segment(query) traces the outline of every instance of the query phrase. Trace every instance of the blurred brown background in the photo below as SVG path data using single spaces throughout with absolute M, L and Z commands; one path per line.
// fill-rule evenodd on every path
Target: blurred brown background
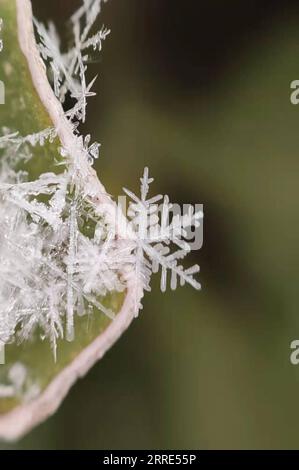
M 57 414 L 16 445 L 1 448 L 51 449 L 224 448 L 299 448 L 299 368 L 290 364 L 290 341 L 299 338 L 299 216 L 299 107 L 290 105 L 290 82 L 299 78 L 299 7 L 297 1 L 188 0 L 108 0 L 101 21 L 113 31 L 99 60 L 90 66 L 90 79 L 98 72 L 97 97 L 90 100 L 88 121 L 85 130 L 104 145 L 97 168 L 102 181 L 111 194 L 119 195 L 123 186 L 138 190 L 138 177 L 147 164 L 156 179 L 153 190 L 169 194 L 173 202 L 204 203 L 205 216 L 204 248 L 189 259 L 201 265 L 202 292 L 198 293 L 187 287 L 174 293 L 161 294 L 156 281 L 152 294 L 146 296 L 144 310 L 128 332 L 94 369 L 74 387 Z M 79 2 L 68 0 L 34 0 L 38 17 L 55 20 L 67 40 L 67 35 L 62 25 Z

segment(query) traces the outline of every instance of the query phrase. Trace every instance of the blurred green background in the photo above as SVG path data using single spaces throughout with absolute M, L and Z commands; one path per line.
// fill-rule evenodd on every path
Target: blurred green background
M 49 449 L 268 448 L 299 448 L 299 368 L 290 364 L 290 341 L 299 338 L 299 216 L 299 108 L 290 104 L 290 82 L 299 78 L 299 6 L 297 1 L 187 0 L 108 0 L 101 21 L 112 30 L 100 60 L 90 65 L 90 78 L 99 73 L 96 98 L 90 99 L 88 121 L 84 130 L 102 143 L 102 154 L 97 166 L 100 177 L 109 192 L 116 196 L 124 185 L 136 191 L 144 165 L 148 165 L 156 179 L 152 190 L 168 194 L 173 202 L 203 203 L 205 212 L 204 247 L 189 258 L 201 265 L 202 293 L 187 287 L 174 293 L 161 294 L 155 281 L 152 294 L 146 296 L 143 311 L 127 333 L 91 372 L 73 388 L 56 415 L 15 445 L 2 444 L 2 448 Z M 43 19 L 54 19 L 67 39 L 64 23 L 79 2 L 72 0 L 34 0 L 36 14 Z

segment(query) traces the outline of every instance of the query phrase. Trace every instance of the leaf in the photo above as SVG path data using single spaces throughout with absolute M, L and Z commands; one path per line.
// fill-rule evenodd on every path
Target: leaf
M 77 379 L 85 374 L 105 353 L 115 342 L 132 321 L 135 315 L 133 306 L 142 293 L 141 289 L 134 282 L 127 286 L 124 292 L 112 292 L 100 299 L 97 304 L 102 305 L 102 311 L 94 307 L 81 316 L 76 315 L 74 328 L 75 334 L 73 341 L 59 338 L 57 342 L 57 358 L 55 362 L 49 342 L 38 329 L 29 339 L 18 344 L 14 343 L 5 346 L 5 364 L 0 366 L 0 438 L 11 440 L 18 438 L 56 411 L 61 402 Z M 28 160 L 24 160 L 19 170 L 28 172 L 28 181 L 34 181 L 45 173 L 62 174 L 65 168 L 65 163 L 61 157 L 60 148 L 72 148 L 76 152 L 78 142 L 69 123 L 65 117 L 61 104 L 56 98 L 47 79 L 45 68 L 39 56 L 33 30 L 31 5 L 29 0 L 0 0 L 0 15 L 3 19 L 3 27 L 1 33 L 4 47 L 0 55 L 0 78 L 5 84 L 5 105 L 0 107 L 0 129 L 4 132 L 18 132 L 22 136 L 32 135 L 53 127 L 58 129 L 58 136 L 54 139 L 46 140 L 43 145 L 37 144 L 29 148 L 33 156 Z M 92 188 L 92 200 L 101 208 L 105 203 L 107 212 L 113 217 L 115 207 L 90 165 L 76 170 L 84 172 L 84 186 L 87 192 Z M 104 309 L 116 311 L 116 318 L 112 320 L 102 313 Z M 60 157 L 62 165 L 56 165 Z M 83 230 L 87 232 L 89 227 L 84 226 Z

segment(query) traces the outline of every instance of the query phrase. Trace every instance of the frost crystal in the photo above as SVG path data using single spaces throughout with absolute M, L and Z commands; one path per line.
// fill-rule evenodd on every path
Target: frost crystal
M 182 217 L 175 215 L 169 220 L 170 203 L 167 196 L 148 197 L 149 187 L 153 180 L 145 169 L 141 182 L 141 194 L 140 198 L 125 188 L 125 192 L 131 199 L 127 214 L 128 222 L 121 217 L 122 234 L 114 217 L 117 211 L 110 211 L 112 203 L 93 173 L 91 166 L 98 157 L 100 144 L 91 142 L 91 136 L 82 137 L 78 131 L 79 124 L 85 121 L 87 101 L 94 93 L 92 89 L 95 79 L 88 83 L 86 72 L 89 51 L 101 51 L 103 42 L 109 33 L 104 27 L 97 33 L 90 35 L 103 2 L 99 0 L 84 0 L 82 6 L 71 18 L 74 39 L 69 52 L 62 52 L 60 40 L 53 24 L 49 23 L 48 28 L 35 20 L 36 31 L 40 39 L 39 50 L 51 73 L 53 90 L 62 104 L 68 94 L 76 103 L 69 109 L 64 109 L 64 116 L 72 132 L 68 144 L 57 149 L 57 157 L 53 164 L 54 171 L 42 174 L 35 180 L 31 181 L 28 173 L 21 167 L 32 158 L 34 147 L 43 146 L 50 141 L 55 149 L 60 130 L 54 127 L 23 137 L 15 130 L 4 128 L 0 142 L 0 339 L 3 344 L 26 341 L 37 335 L 50 341 L 56 359 L 58 340 L 64 338 L 71 342 L 75 336 L 75 318 L 96 309 L 112 320 L 116 313 L 105 307 L 101 301 L 108 293 L 125 291 L 132 282 L 140 288 L 136 293 L 135 311 L 136 315 L 141 307 L 140 300 L 144 290 L 150 290 L 151 274 L 161 270 L 161 289 L 165 292 L 169 271 L 171 288 L 176 289 L 178 280 L 181 285 L 188 283 L 196 289 L 201 287 L 194 277 L 199 270 L 197 265 L 185 270 L 180 262 L 191 249 L 186 239 L 187 227 L 199 225 L 202 214 L 190 212 Z M 11 385 L 0 393 L 10 393 L 13 387 L 21 387 L 22 372 L 19 367 L 19 373 L 12 375 Z M 157 203 L 162 201 L 162 208 L 159 216 Z M 110 201 L 107 208 L 103 202 L 106 198 Z M 103 201 L 100 201 L 99 195 L 103 194 Z
M 161 268 L 161 280 L 160 284 L 161 290 L 165 293 L 167 286 L 167 272 L 169 271 L 171 278 L 170 283 L 172 290 L 176 289 L 178 279 L 181 285 L 187 283 L 196 289 L 200 289 L 200 284 L 194 279 L 194 275 L 199 272 L 199 266 L 195 265 L 185 270 L 179 262 L 190 252 L 190 244 L 186 241 L 187 235 L 186 229 L 192 226 L 198 227 L 203 216 L 201 211 L 193 213 L 192 209 L 186 215 L 174 214 L 170 221 L 172 207 L 167 196 L 158 195 L 148 198 L 149 188 L 154 179 L 149 177 L 149 171 L 146 167 L 141 181 L 140 198 L 124 187 L 124 191 L 131 200 L 128 209 L 127 215 L 132 232 L 132 250 L 135 259 L 134 270 L 135 274 L 142 281 L 143 289 L 149 291 L 152 273 L 157 273 Z M 136 304 L 136 311 L 143 306 Z M 160 207 L 156 204 L 162 201 Z
M 65 53 L 61 52 L 61 45 L 59 37 L 54 24 L 50 22 L 47 29 L 44 25 L 35 20 L 35 23 L 40 40 L 39 50 L 44 60 L 48 62 L 53 75 L 54 89 L 56 95 L 63 103 L 68 92 L 72 98 L 76 100 L 76 104 L 68 113 L 68 117 L 75 118 L 79 121 L 85 122 L 86 116 L 87 98 L 94 96 L 96 94 L 91 91 L 97 77 L 96 77 L 88 84 L 86 78 L 87 62 L 89 58 L 88 51 L 90 49 L 101 51 L 103 42 L 111 32 L 103 26 L 98 33 L 89 37 L 89 34 L 101 10 L 102 0 L 89 0 L 84 2 L 82 7 L 72 16 L 71 20 L 73 32 L 73 44 L 69 51 Z

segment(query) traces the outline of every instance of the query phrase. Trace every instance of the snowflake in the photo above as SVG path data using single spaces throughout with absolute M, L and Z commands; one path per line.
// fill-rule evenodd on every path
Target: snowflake
M 178 279 L 181 285 L 187 283 L 196 289 L 202 288 L 193 276 L 199 272 L 199 266 L 195 265 L 185 270 L 179 261 L 185 258 L 190 251 L 190 244 L 186 241 L 187 229 L 193 227 L 198 228 L 204 215 L 201 211 L 193 213 L 191 207 L 188 214 L 181 216 L 177 214 L 170 219 L 172 206 L 169 202 L 168 196 L 156 195 L 148 199 L 149 188 L 154 179 L 149 177 L 149 171 L 146 167 L 141 179 L 140 198 L 128 189 L 123 188 L 125 193 L 131 200 L 127 212 L 127 216 L 130 221 L 132 250 L 135 259 L 134 266 L 135 275 L 142 281 L 143 289 L 147 291 L 151 290 L 150 284 L 152 273 L 158 273 L 161 268 L 161 279 L 160 286 L 163 293 L 167 287 L 167 273 L 170 272 L 171 279 L 170 283 L 171 289 L 176 290 Z M 136 304 L 136 313 L 143 305 Z M 162 201 L 160 211 L 157 203 Z M 174 249 L 170 250 L 173 245 Z

